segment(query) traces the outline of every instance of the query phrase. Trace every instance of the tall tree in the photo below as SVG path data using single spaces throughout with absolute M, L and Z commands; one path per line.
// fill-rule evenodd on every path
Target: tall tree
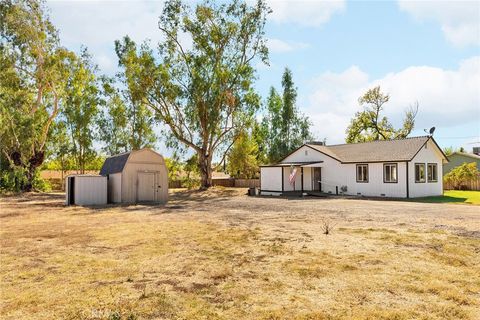
M 72 146 L 71 151 L 76 160 L 77 169 L 84 174 L 87 163 L 96 158 L 96 152 L 93 147 L 94 135 L 94 125 L 99 109 L 99 101 L 100 97 L 97 78 L 95 74 L 97 70 L 96 66 L 92 64 L 91 59 L 86 49 L 82 49 L 81 55 L 72 66 L 72 76 L 67 83 L 65 94 L 65 107 L 63 111 L 62 116 L 65 120 L 71 139 Z
M 347 135 L 346 142 L 351 143 L 379 140 L 401 139 L 406 137 L 410 134 L 414 127 L 415 122 L 415 118 L 418 112 L 418 103 L 406 110 L 402 128 L 396 130 L 388 120 L 386 116 L 381 116 L 384 106 L 390 99 L 390 95 L 381 92 L 380 86 L 376 87 L 368 90 L 363 96 L 359 98 L 359 104 L 364 107 L 364 110 L 356 113 L 346 131 Z
M 255 177 L 259 170 L 259 163 L 257 162 L 258 146 L 254 138 L 249 132 L 246 132 L 241 134 L 235 142 L 233 146 L 228 155 L 227 168 L 228 172 L 232 177 L 244 179 L 249 179 Z
M 265 41 L 264 30 L 268 9 L 264 1 L 260 0 L 253 6 L 238 0 L 234 0 L 228 3 L 220 3 L 206 0 L 193 8 L 178 0 L 166 1 L 159 23 L 159 28 L 165 38 L 158 44 L 158 51 L 155 55 L 147 43 L 138 48 L 129 38 L 116 42 L 116 47 L 132 99 L 149 106 L 155 113 L 155 117 L 166 126 L 169 146 L 183 145 L 194 150 L 198 156 L 198 165 L 201 177 L 201 189 L 211 187 L 212 167 L 212 160 L 216 154 L 224 157 L 238 135 L 249 123 L 260 104 L 260 99 L 251 86 L 255 77 L 254 63 L 256 58 L 267 63 L 268 51 Z M 187 45 L 185 38 L 191 39 Z
M 146 105 L 137 102 L 131 99 L 128 90 L 121 91 L 115 87 L 112 79 L 103 78 L 103 107 L 98 120 L 99 140 L 104 142 L 104 150 L 109 154 L 116 154 L 130 150 L 135 150 L 147 147 L 154 147 L 157 138 L 154 131 L 154 120 L 152 112 Z
M 1 122 L 4 126 L 0 129 L 1 151 L 9 163 L 12 170 L 16 168 L 24 171 L 26 176 L 25 183 L 20 187 L 24 191 L 30 191 L 33 186 L 33 181 L 37 168 L 43 163 L 50 130 L 53 123 L 61 108 L 65 90 L 65 85 L 70 75 L 70 70 L 69 66 L 75 57 L 73 53 L 60 46 L 56 30 L 45 12 L 44 2 L 7 0 L 0 2 L 0 112 Z
M 279 94 L 274 87 L 271 87 L 267 103 L 266 115 L 262 121 L 263 131 L 266 135 L 268 154 L 267 158 L 269 162 L 276 162 L 308 140 L 312 139 L 310 128 L 311 123 L 307 117 L 300 113 L 296 105 L 297 90 L 294 85 L 291 71 L 287 67 L 282 77 L 282 83 L 283 95 Z

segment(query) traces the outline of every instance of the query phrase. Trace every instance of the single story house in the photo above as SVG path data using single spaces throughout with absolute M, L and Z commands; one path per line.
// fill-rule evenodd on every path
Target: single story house
M 149 148 L 140 149 L 112 156 L 106 159 L 99 174 L 107 177 L 108 183 L 108 203 L 114 203 L 160 202 L 165 204 L 168 199 L 168 173 L 165 162 L 162 156 Z
M 480 156 L 475 154 L 465 153 L 459 152 L 455 152 L 448 156 L 447 157 L 449 161 L 449 162 L 444 165 L 443 168 L 443 175 L 445 175 L 455 168 L 463 164 L 463 163 L 467 163 L 476 162 L 477 166 L 477 170 L 478 168 L 480 171 Z
M 327 146 L 322 143 L 306 143 L 288 155 L 277 164 L 261 166 L 261 183 L 260 191 L 262 195 L 280 195 L 295 192 L 302 194 L 320 192 L 327 193 L 377 197 L 386 197 L 407 198 L 443 195 L 443 183 L 441 175 L 443 163 L 448 161 L 444 153 L 431 136 L 416 137 L 394 140 L 377 141 L 361 143 L 333 145 Z

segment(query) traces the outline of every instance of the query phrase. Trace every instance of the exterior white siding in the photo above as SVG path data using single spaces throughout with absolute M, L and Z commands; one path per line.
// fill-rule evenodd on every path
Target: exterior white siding
M 282 186 L 281 182 L 282 176 L 281 172 L 282 168 L 280 167 L 261 167 L 260 171 L 261 187 L 262 190 L 268 190 L 266 191 L 262 191 L 262 195 L 277 195 L 280 193 L 273 193 L 268 191 L 275 191 L 282 192 Z
M 132 152 L 123 170 L 122 175 L 121 188 L 122 202 L 131 203 L 137 202 L 138 172 L 156 172 L 156 177 L 155 183 L 156 185 L 156 196 L 155 201 L 163 202 L 167 202 L 168 196 L 168 175 L 163 157 L 152 151 L 147 149 Z
M 428 196 L 443 195 L 443 182 L 442 175 L 443 169 L 442 156 L 436 147 L 434 143 L 430 140 L 417 154 L 409 164 L 409 189 L 410 197 L 423 197 Z M 415 163 L 421 163 L 425 164 L 425 175 L 427 172 L 427 163 L 437 163 L 437 182 L 431 182 L 415 183 Z
M 345 194 L 372 197 L 391 197 L 398 198 L 431 196 L 443 194 L 442 170 L 444 156 L 432 140 L 428 140 L 427 144 L 419 150 L 412 161 L 373 162 L 355 163 L 344 163 L 308 146 L 303 146 L 284 159 L 281 163 L 297 163 L 320 162 L 307 165 L 303 169 L 303 191 L 312 191 L 314 167 L 321 167 L 321 191 L 336 194 L 337 187 L 340 194 L 343 185 L 347 187 Z M 283 169 L 283 181 L 284 191 L 301 191 L 301 168 L 297 165 L 297 174 L 295 182 L 295 187 L 289 183 L 289 178 L 292 168 L 288 166 L 283 168 L 277 167 L 270 167 L 264 172 L 266 168 L 262 168 L 262 174 L 261 189 L 278 190 L 282 190 L 281 171 Z M 437 164 L 437 182 L 415 183 L 415 163 L 425 163 L 425 173 L 427 177 L 427 164 L 432 163 Z M 397 164 L 397 182 L 384 182 L 384 164 Z M 357 182 L 356 176 L 357 164 L 368 164 L 368 182 Z
M 122 183 L 121 184 L 122 178 L 122 173 L 116 173 L 114 174 L 110 174 L 108 178 L 108 193 L 109 202 L 116 203 L 120 203 L 122 199 L 121 197 Z
M 377 197 L 406 197 L 406 162 L 385 162 L 391 164 L 397 164 L 397 183 L 388 183 L 384 182 L 384 163 L 381 163 L 366 163 L 368 166 L 368 182 L 357 182 L 356 177 L 356 164 L 342 164 L 342 170 L 344 178 L 344 183 L 347 187 L 347 194 Z
M 321 168 L 322 191 L 327 192 L 335 193 L 336 189 L 336 186 L 340 186 L 345 184 L 345 175 L 342 166 L 340 162 L 307 146 L 303 146 L 282 161 L 286 163 L 293 162 L 309 162 L 322 161 L 324 162 L 315 165 Z M 288 177 L 290 173 L 290 168 L 286 168 L 286 183 L 291 187 L 284 190 L 293 190 L 288 181 Z M 304 177 L 304 188 L 309 182 L 310 190 L 312 185 L 311 178 L 305 179 L 305 176 Z M 300 186 L 300 178 L 298 175 L 296 182 L 296 186 Z M 304 175 L 312 175 L 313 169 L 309 173 L 305 173 L 305 167 L 304 169 Z M 306 183 L 305 180 L 310 181 Z
M 74 191 L 74 204 L 79 205 L 107 205 L 107 178 L 103 176 L 88 176 L 76 175 L 78 176 L 73 176 L 74 180 L 73 193 Z M 71 190 L 67 190 L 66 194 L 67 198 L 67 205 L 68 203 L 68 198 L 70 195 Z M 69 189 L 68 176 L 66 185 Z

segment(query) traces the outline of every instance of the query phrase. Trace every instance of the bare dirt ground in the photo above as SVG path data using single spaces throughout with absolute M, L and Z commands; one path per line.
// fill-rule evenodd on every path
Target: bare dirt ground
M 5 319 L 480 319 L 480 206 L 341 199 L 290 199 L 247 197 L 244 189 L 217 189 L 203 193 L 182 191 L 173 193 L 167 205 L 109 206 L 102 208 L 64 207 L 62 194 L 35 194 L 0 198 L 0 318 Z M 324 235 L 325 223 L 334 229 L 330 235 Z

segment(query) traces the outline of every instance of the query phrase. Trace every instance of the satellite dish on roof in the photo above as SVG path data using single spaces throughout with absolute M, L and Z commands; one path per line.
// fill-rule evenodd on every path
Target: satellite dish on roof
M 427 132 L 427 129 L 424 129 L 425 132 L 431 136 L 433 136 L 434 130 L 435 132 L 435 127 L 431 127 Z

